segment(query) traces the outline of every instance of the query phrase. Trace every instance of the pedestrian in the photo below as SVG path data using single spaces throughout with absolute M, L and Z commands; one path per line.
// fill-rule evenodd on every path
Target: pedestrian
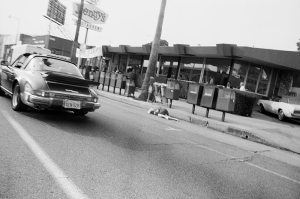
M 244 82 L 240 82 L 240 90 L 242 91 L 246 91 L 245 87 Z
M 230 81 L 228 81 L 226 87 L 227 88 L 231 88 L 231 85 Z
M 150 102 L 155 102 L 155 89 L 154 84 L 155 80 L 154 77 L 151 76 L 150 79 L 149 83 L 148 92 L 147 102 L 152 101 Z
M 86 68 L 85 73 L 85 79 L 89 80 L 90 78 L 91 67 L 92 66 L 88 65 L 84 68 Z
M 135 89 L 137 82 L 137 77 L 135 73 L 135 70 L 131 68 L 129 68 L 128 71 L 127 76 L 126 74 L 127 80 L 128 80 L 126 84 L 127 88 L 127 96 L 129 96 L 136 97 L 134 96 L 135 90 Z

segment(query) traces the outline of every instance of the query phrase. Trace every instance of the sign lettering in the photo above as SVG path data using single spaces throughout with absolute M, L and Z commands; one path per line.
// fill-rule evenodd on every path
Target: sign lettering
M 95 6 L 91 4 L 84 4 L 82 15 L 82 20 L 83 20 L 91 24 L 103 24 L 106 22 L 108 15 L 100 9 Z M 73 6 L 73 15 L 77 16 L 78 18 L 79 10 L 79 4 L 74 3 Z

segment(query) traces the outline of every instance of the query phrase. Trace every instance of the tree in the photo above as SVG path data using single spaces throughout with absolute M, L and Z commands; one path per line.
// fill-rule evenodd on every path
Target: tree
M 300 38 L 299 40 L 296 44 L 297 46 L 297 50 L 300 51 Z
M 138 98 L 139 100 L 146 101 L 148 96 L 148 90 L 150 82 L 150 77 L 155 75 L 155 70 L 157 62 L 158 56 L 158 51 L 160 44 L 160 40 L 162 29 L 163 22 L 165 9 L 166 5 L 166 0 L 162 0 L 161 3 L 160 11 L 157 25 L 156 30 L 155 36 L 153 41 L 152 44 L 149 61 L 147 69 L 144 80 L 142 85 L 141 92 L 140 96 Z
M 161 39 L 159 43 L 159 46 L 169 46 L 169 44 L 167 40 L 165 40 Z M 152 45 L 152 42 L 148 43 L 144 45 Z

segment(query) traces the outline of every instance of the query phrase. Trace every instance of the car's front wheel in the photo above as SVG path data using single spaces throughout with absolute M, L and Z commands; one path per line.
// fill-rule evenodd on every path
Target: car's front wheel
M 20 88 L 19 84 L 16 84 L 13 89 L 12 103 L 12 109 L 16 111 L 21 111 L 25 109 L 25 106 L 21 100 L 20 89 Z
M 278 118 L 281 122 L 282 121 L 286 118 L 285 117 L 284 113 L 282 109 L 281 108 L 278 112 Z

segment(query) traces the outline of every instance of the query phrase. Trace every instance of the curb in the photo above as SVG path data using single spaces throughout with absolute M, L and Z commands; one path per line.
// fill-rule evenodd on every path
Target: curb
M 205 119 L 197 118 L 192 116 L 186 115 L 176 115 L 170 114 L 171 117 L 174 117 L 179 119 L 180 120 L 204 127 L 220 132 L 224 133 L 254 142 L 282 150 L 288 151 L 300 155 L 300 153 L 296 152 L 284 147 L 278 145 L 274 143 L 269 142 L 264 139 L 257 136 L 248 129 L 244 129 L 236 127 L 230 125 L 222 124 L 219 122 L 214 121 Z M 153 107 L 153 105 L 143 101 L 127 99 L 123 99 L 124 96 L 121 95 L 116 97 L 111 97 L 112 94 L 108 94 L 102 93 L 101 94 L 99 90 L 96 90 L 99 96 L 104 97 L 108 99 L 116 101 L 133 106 L 148 110 L 149 108 Z
M 190 116 L 186 116 L 188 117 L 182 117 L 178 119 L 180 119 L 187 122 L 198 125 L 201 125 L 202 127 L 206 127 L 213 130 L 224 133 L 229 134 L 233 136 L 239 137 L 243 139 L 246 139 L 250 141 L 266 145 L 275 148 L 282 150 L 288 151 L 300 155 L 300 153 L 297 152 L 287 148 L 283 147 L 271 142 L 269 142 L 262 138 L 255 135 L 250 130 L 246 129 L 244 129 L 228 125 L 219 124 L 218 122 L 214 122 L 204 119 L 197 118 Z

